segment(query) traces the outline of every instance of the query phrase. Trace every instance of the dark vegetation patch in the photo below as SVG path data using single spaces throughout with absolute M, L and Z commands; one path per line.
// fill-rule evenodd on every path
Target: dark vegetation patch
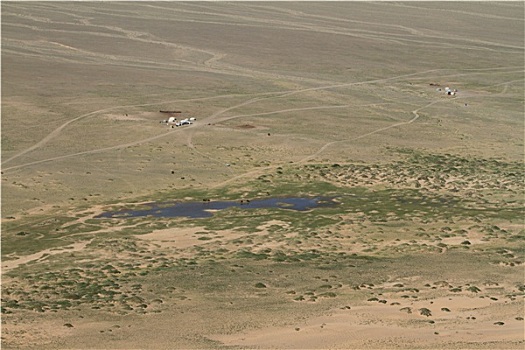
M 20 309 L 48 312 L 86 307 L 97 310 L 122 314 L 160 312 L 174 299 L 179 303 L 191 303 L 193 293 L 203 294 L 210 302 L 243 296 L 257 291 L 256 297 L 270 297 L 275 303 L 284 305 L 289 302 L 328 303 L 357 298 L 363 301 L 372 298 L 366 292 L 393 275 L 397 277 L 424 275 L 439 266 L 439 271 L 450 271 L 470 277 L 481 273 L 480 263 L 520 266 L 524 250 L 521 245 L 523 232 L 507 227 L 507 223 L 522 220 L 522 165 L 491 160 L 467 159 L 451 155 L 431 155 L 401 150 L 406 159 L 388 164 L 371 165 L 335 163 L 282 166 L 278 172 L 265 175 L 242 187 L 231 187 L 207 191 L 188 189 L 162 193 L 153 199 L 158 201 L 218 199 L 235 200 L 260 197 L 277 193 L 281 196 L 335 196 L 340 205 L 299 212 L 277 209 L 246 210 L 231 208 L 204 219 L 128 218 L 76 221 L 77 217 L 57 214 L 54 218 L 34 216 L 31 222 L 22 219 L 3 222 L 2 254 L 29 254 L 49 248 L 61 248 L 80 240 L 92 240 L 83 252 L 69 253 L 65 250 L 5 273 L 9 281 L 2 287 L 2 312 L 8 314 Z M 206 232 L 229 230 L 241 235 L 235 238 L 216 236 L 212 239 L 200 232 L 196 239 L 199 244 L 184 250 L 163 249 L 134 237 L 159 229 L 196 224 Z M 483 290 L 474 285 L 461 287 L 447 282 L 445 289 L 450 295 L 463 292 L 482 294 Z M 473 232 L 482 235 L 491 245 L 479 246 L 466 236 Z M 439 241 L 451 237 L 460 237 L 471 244 L 445 244 Z M 403 284 L 396 284 L 394 289 L 412 299 L 413 291 Z M 190 253 L 191 258 L 179 257 L 180 252 Z M 350 249 L 357 246 L 363 248 L 357 254 Z M 386 299 L 374 297 L 374 301 L 386 303 Z M 395 244 L 378 247 L 389 240 Z M 271 221 L 286 223 L 266 226 Z M 111 203 L 108 208 L 121 209 Z M 263 246 L 271 241 L 273 248 Z M 323 283 L 314 277 L 322 275 Z M 399 236 L 410 237 L 401 242 Z M 514 299 L 519 291 L 512 291 Z M 135 203 L 145 202 L 140 197 Z M 425 310 L 419 312 L 429 317 Z

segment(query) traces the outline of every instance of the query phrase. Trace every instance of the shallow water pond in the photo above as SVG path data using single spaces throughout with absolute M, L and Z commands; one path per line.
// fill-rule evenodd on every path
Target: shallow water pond
M 159 217 L 181 217 L 200 218 L 211 217 L 214 211 L 235 207 L 243 209 L 277 208 L 282 209 L 300 211 L 305 211 L 316 208 L 323 207 L 327 207 L 336 205 L 334 198 L 324 197 L 314 197 L 310 198 L 300 197 L 283 197 L 281 198 L 271 198 L 247 200 L 235 201 L 211 201 L 173 202 L 153 203 L 147 204 L 145 209 L 131 209 L 106 212 L 95 217 L 98 218 L 113 218 L 136 217 L 144 217 L 148 216 Z

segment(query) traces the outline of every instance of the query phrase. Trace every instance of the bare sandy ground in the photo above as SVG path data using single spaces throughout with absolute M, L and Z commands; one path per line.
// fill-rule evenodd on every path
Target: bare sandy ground
M 61 254 L 67 252 L 69 253 L 81 251 L 91 242 L 85 241 L 72 244 L 64 247 L 47 249 L 33 254 L 22 256 L 12 260 L 2 260 L 2 272 L 7 272 L 23 264 L 33 262 L 37 263 L 42 261 L 51 256 L 57 254 Z
M 176 227 L 160 230 L 156 230 L 150 233 L 138 236 L 139 238 L 153 243 L 166 248 L 170 247 L 180 249 L 184 249 L 202 244 L 202 240 L 198 237 L 202 237 L 202 233 L 208 233 L 205 227 L 197 227 L 185 227 L 187 228 Z M 227 230 L 225 231 L 219 231 L 214 235 L 206 235 L 211 239 L 207 242 L 212 243 L 216 240 L 219 240 L 226 237 L 229 241 L 246 235 L 245 233 Z M 278 220 L 271 220 L 263 225 L 257 227 L 261 234 L 267 233 L 266 229 L 273 225 L 286 225 L 285 222 Z M 268 247 L 274 247 L 275 245 L 268 241 L 268 245 L 261 246 L 261 248 Z
M 493 325 L 498 315 L 504 316 L 505 311 L 499 310 L 498 306 L 490 307 L 490 300 L 461 296 L 456 297 L 432 299 L 408 303 L 398 299 L 399 305 L 382 305 L 360 306 L 333 310 L 329 315 L 309 319 L 293 326 L 281 327 L 273 327 L 241 334 L 223 335 L 212 337 L 229 346 L 239 346 L 244 348 L 291 349 L 327 349 L 422 348 L 468 348 L 470 343 L 474 346 L 485 343 L 502 348 L 520 348 L 523 343 L 523 321 L 512 319 L 503 326 Z M 431 324 L 428 317 L 420 315 L 418 309 L 424 307 L 434 310 Z M 404 307 L 409 307 L 413 310 L 410 314 L 399 309 Z M 447 312 L 440 310 L 445 307 L 451 310 Z M 472 317 L 479 320 L 469 322 Z

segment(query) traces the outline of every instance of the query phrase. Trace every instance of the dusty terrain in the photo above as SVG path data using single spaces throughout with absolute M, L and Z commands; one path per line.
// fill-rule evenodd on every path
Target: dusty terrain
M 524 345 L 524 121 L 524 2 L 95 2 L 2 2 L 2 348 L 9 349 L 337 348 L 350 349 L 522 349 Z M 339 205 L 300 212 L 281 208 L 249 209 L 241 206 L 218 211 L 210 218 L 128 217 L 96 218 L 108 210 L 148 208 L 151 202 L 236 200 L 290 196 L 334 196 Z M 196 117 L 194 124 L 172 128 L 160 122 L 168 117 L 161 110 L 181 110 L 177 118 Z

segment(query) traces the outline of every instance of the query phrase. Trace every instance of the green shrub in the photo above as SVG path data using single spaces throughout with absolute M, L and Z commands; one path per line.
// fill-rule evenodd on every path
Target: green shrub
M 432 311 L 427 308 L 420 308 L 419 310 L 420 314 L 427 317 L 432 316 L 431 312 Z

